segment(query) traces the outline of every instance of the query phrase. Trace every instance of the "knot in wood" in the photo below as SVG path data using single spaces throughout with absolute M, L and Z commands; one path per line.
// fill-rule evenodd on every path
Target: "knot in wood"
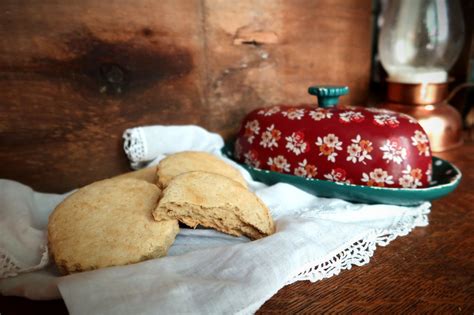
M 118 65 L 114 64 L 105 64 L 101 66 L 101 73 L 103 78 L 107 83 L 114 84 L 120 84 L 124 82 L 125 76 L 124 70 Z

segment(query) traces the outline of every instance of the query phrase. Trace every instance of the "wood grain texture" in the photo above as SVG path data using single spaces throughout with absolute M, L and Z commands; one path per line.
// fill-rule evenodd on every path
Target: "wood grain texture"
M 456 164 L 463 173 L 463 178 L 457 190 L 448 196 L 433 202 L 428 226 L 415 228 L 409 235 L 396 239 L 386 247 L 378 247 L 369 264 L 343 271 L 337 276 L 314 283 L 308 281 L 295 283 L 283 288 L 260 308 L 258 314 L 294 314 L 298 313 L 313 314 L 329 313 L 412 314 L 474 314 L 474 233 L 474 189 L 474 142 L 470 142 L 457 149 L 438 155 Z M 2 315 L 35 313 L 46 314 L 68 314 L 63 301 L 36 302 L 20 298 L 0 297 L 0 311 Z
M 129 127 L 156 123 L 199 124 L 206 107 L 195 100 L 201 100 L 202 58 L 201 28 L 195 27 L 200 22 L 200 6 L 198 1 L 162 2 L 141 0 L 139 5 L 132 1 L 119 1 L 112 4 L 88 0 L 67 2 L 1 2 L 0 10 L 0 144 L 1 177 L 14 179 L 30 185 L 39 190 L 61 192 L 128 170 L 122 148 L 122 132 Z
M 349 84 L 353 92 L 343 102 L 364 103 L 367 97 L 370 62 L 370 0 L 266 1 L 181 0 L 177 1 L 123 0 L 110 2 L 86 0 L 56 1 L 5 0 L 0 2 L 0 178 L 14 179 L 41 191 L 62 192 L 129 170 L 122 148 L 122 132 L 129 127 L 152 124 L 197 124 L 226 136 L 234 134 L 243 116 L 253 108 L 277 103 L 314 102 L 305 92 L 309 84 Z
M 206 1 L 203 10 L 207 28 L 206 34 L 206 46 L 208 79 L 206 87 L 208 103 L 213 107 L 208 119 L 222 126 L 224 134 L 235 133 L 241 119 L 230 120 L 227 116 L 242 118 L 249 110 L 262 106 L 273 104 L 289 104 L 315 103 L 315 98 L 306 92 L 308 86 L 316 84 L 349 85 L 351 89 L 350 95 L 341 99 L 342 103 L 360 104 L 365 102 L 367 98 L 368 74 L 370 70 L 370 39 L 365 32 L 370 29 L 370 1 L 285 1 L 279 2 L 246 0 L 233 2 L 230 6 L 227 0 Z

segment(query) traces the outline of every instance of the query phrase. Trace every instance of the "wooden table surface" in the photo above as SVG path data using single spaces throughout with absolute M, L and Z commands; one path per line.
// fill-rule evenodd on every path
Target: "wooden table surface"
M 463 174 L 462 182 L 455 192 L 448 196 L 433 202 L 428 226 L 414 229 L 409 235 L 396 239 L 386 247 L 378 247 L 369 264 L 361 267 L 354 267 L 350 270 L 342 271 L 340 275 L 314 283 L 308 281 L 300 282 L 285 287 L 262 306 L 258 313 L 324 313 L 328 312 L 341 313 L 394 313 L 398 314 L 423 313 L 474 314 L 474 142 L 469 142 L 460 148 L 436 155 L 456 164 L 461 170 Z M 30 301 L 25 299 L 0 296 L 0 314 L 66 314 L 67 310 L 62 300 L 41 302 Z

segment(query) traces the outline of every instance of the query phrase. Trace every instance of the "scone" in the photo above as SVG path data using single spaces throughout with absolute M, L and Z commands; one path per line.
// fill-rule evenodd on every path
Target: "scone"
M 160 191 L 155 185 L 137 179 L 108 179 L 91 184 L 80 189 L 68 197 L 56 207 L 49 219 L 48 228 L 48 243 L 51 254 L 60 271 L 65 274 L 96 269 L 104 267 L 124 265 L 139 262 L 147 259 L 165 256 L 179 230 L 177 221 L 173 219 L 159 222 L 152 219 L 152 210 L 156 207 Z
M 157 180 L 156 175 L 157 177 L 156 171 L 157 167 L 156 166 L 153 166 L 145 168 L 135 171 L 129 172 L 113 177 L 113 179 L 132 178 L 144 180 L 144 181 L 155 184 Z
M 242 186 L 247 187 L 246 183 L 239 171 L 216 156 L 205 152 L 191 151 L 185 151 L 171 155 L 160 161 L 157 168 L 158 184 L 161 188 L 165 188 L 167 186 L 171 179 L 178 175 L 192 171 L 201 171 L 215 173 L 228 177 L 241 184 Z
M 191 227 L 199 225 L 216 229 L 222 232 L 236 236 L 245 235 L 252 239 L 258 239 L 274 233 L 274 224 L 268 209 L 260 199 L 254 194 L 235 181 L 218 174 L 196 171 L 181 174 L 172 179 L 164 191 L 157 207 L 152 213 L 155 220 L 162 221 L 177 219 Z

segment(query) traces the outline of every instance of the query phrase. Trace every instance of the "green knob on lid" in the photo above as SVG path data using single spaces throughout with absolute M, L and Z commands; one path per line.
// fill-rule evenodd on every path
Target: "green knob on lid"
M 349 88 L 346 86 L 312 86 L 307 89 L 309 94 L 317 96 L 318 100 L 319 107 L 325 108 L 329 108 L 337 105 L 339 100 L 339 96 L 346 95 L 349 93 Z

